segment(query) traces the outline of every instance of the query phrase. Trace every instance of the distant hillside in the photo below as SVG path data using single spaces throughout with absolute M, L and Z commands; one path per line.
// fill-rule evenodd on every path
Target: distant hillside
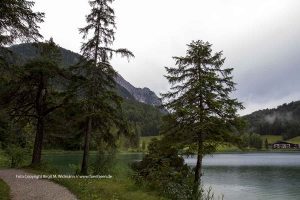
M 116 78 L 116 81 L 119 85 L 116 87 L 120 90 L 120 94 L 124 97 L 122 98 L 131 99 L 133 98 L 139 102 L 155 106 L 160 106 L 162 103 L 155 93 L 148 88 L 142 88 L 144 89 L 134 87 L 134 86 L 127 81 L 119 74 L 118 74 Z M 18 55 L 19 55 L 20 59 L 23 61 L 35 58 L 37 56 L 37 52 L 35 47 L 31 44 L 21 44 L 19 45 L 15 45 L 10 47 L 11 50 Z M 73 65 L 78 63 L 80 58 L 80 55 L 69 50 L 62 48 L 61 47 L 62 63 L 64 66 L 68 66 Z
M 159 106 L 162 104 L 161 100 L 157 97 L 155 93 L 148 88 L 147 87 L 141 88 L 137 88 L 132 85 L 127 81 L 120 75 L 118 73 L 118 76 L 116 78 L 116 82 L 123 87 L 138 101 L 142 103 L 143 103 L 155 106 Z
M 136 125 L 140 135 L 145 136 L 154 135 L 158 135 L 160 123 L 161 116 L 163 115 L 161 110 L 156 107 L 161 105 L 161 100 L 156 96 L 154 92 L 147 88 L 141 89 L 133 86 L 120 75 L 118 74 L 116 78 L 117 85 L 116 88 L 119 94 L 124 98 L 123 108 L 127 119 L 132 123 Z M 22 44 L 18 45 L 15 45 L 8 48 L 15 54 L 6 56 L 9 62 L 19 63 L 23 63 L 38 56 L 36 48 L 31 44 Z M 73 52 L 63 48 L 60 48 L 62 57 L 62 65 L 65 66 L 75 65 L 79 62 L 80 56 L 79 54 Z
M 248 123 L 248 130 L 252 132 L 257 133 L 261 135 L 281 135 L 284 139 L 288 139 L 300 136 L 300 101 L 295 101 L 297 102 L 292 102 L 288 104 L 284 104 L 273 109 L 266 109 L 257 111 L 249 115 L 244 116 L 244 117 Z

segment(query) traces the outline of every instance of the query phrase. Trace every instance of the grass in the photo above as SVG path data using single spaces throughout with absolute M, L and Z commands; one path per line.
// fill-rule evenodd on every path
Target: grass
M 156 194 L 150 191 L 143 190 L 133 183 L 133 181 L 129 179 L 125 180 L 109 179 L 102 179 L 98 180 L 88 179 L 62 179 L 60 180 L 56 180 L 56 182 L 66 187 L 81 200 L 140 200 L 162 200 L 165 198 L 160 197 Z
M 261 150 L 266 150 L 264 146 L 264 143 L 267 138 L 269 144 L 272 144 L 279 141 L 283 141 L 283 140 L 282 136 L 268 135 L 262 135 L 261 138 L 263 142 L 263 149 Z M 222 145 L 217 148 L 217 152 L 240 152 L 243 151 L 238 148 L 238 147 L 231 145 Z M 287 141 L 288 142 L 299 144 L 300 144 L 300 136 L 298 137 L 297 137 Z M 245 149 L 245 151 L 258 151 L 255 149 Z M 269 150 L 271 150 L 270 148 Z M 278 151 L 277 149 L 276 151 Z
M 52 180 L 55 182 L 66 187 L 81 200 L 151 200 L 164 200 L 166 199 L 161 197 L 155 192 L 135 184 L 131 177 L 132 172 L 127 163 L 123 163 L 123 160 L 120 159 L 113 167 L 112 179 L 58 179 Z M 82 152 L 78 151 L 74 152 L 68 151 L 54 150 L 48 151 L 49 150 L 43 152 L 43 159 L 48 156 L 49 160 L 46 160 L 45 164 L 38 169 L 25 168 L 27 171 L 38 174 L 64 174 L 60 168 L 64 166 L 66 171 L 69 171 L 69 162 L 77 163 L 81 158 Z M 9 200 L 9 189 L 5 183 L 0 180 L 0 200 Z M 0 164 L 3 163 L 2 167 L 7 167 L 7 162 L 2 151 L 0 151 Z M 127 159 L 132 156 L 137 156 L 132 154 L 122 154 L 123 159 Z M 96 152 L 91 152 L 92 156 L 96 154 Z
M 242 150 L 237 147 L 238 146 L 230 145 L 221 145 L 217 147 L 217 152 L 241 152 Z
M 284 141 L 286 140 L 283 140 L 282 136 L 266 135 L 260 137 L 263 139 L 264 142 L 266 138 L 267 139 L 269 143 L 270 144 L 280 141 Z M 287 142 L 288 142 L 296 144 L 300 144 L 300 136 L 287 140 L 286 141 Z
M 276 143 L 274 142 L 282 141 L 283 140 L 282 136 L 267 135 L 262 135 L 261 137 L 263 141 L 263 142 L 267 139 L 269 144 Z
M 10 189 L 8 185 L 3 181 L 0 179 L 0 200 L 10 200 Z
M 8 162 L 5 155 L 4 154 L 4 153 L 1 149 L 0 151 L 0 168 L 4 168 L 7 167 L 8 163 Z
M 224 152 L 241 152 L 243 151 L 236 146 L 232 145 L 221 145 L 217 148 L 217 152 L 221 153 Z M 263 150 L 264 148 L 264 143 L 265 139 L 267 139 L 269 144 L 271 144 L 279 141 L 283 141 L 283 140 L 282 136 L 268 135 L 262 135 L 261 137 L 263 141 Z M 161 139 L 160 138 L 160 136 L 149 136 L 147 137 L 141 137 L 141 145 L 144 141 L 146 145 L 146 148 L 153 138 Z M 288 142 L 294 143 L 296 144 L 300 144 L 300 136 L 295 138 L 294 138 L 287 141 Z M 255 149 L 245 149 L 245 151 L 258 151 Z
M 164 198 L 159 196 L 156 192 L 148 190 L 135 184 L 133 180 L 128 176 L 123 173 L 128 170 L 124 169 L 121 169 L 122 174 L 119 176 L 113 175 L 113 178 L 109 179 L 82 179 L 78 178 L 74 179 L 53 179 L 53 181 L 65 187 L 70 191 L 80 200 L 141 200 L 167 200 Z M 33 169 L 27 169 L 27 171 L 38 174 L 52 174 L 39 169 L 40 170 Z
M 51 179 L 55 182 L 66 187 L 75 195 L 81 200 L 149 200 L 165 200 L 165 198 L 160 197 L 158 193 L 155 192 L 135 184 L 134 180 L 131 178 L 132 172 L 128 164 L 124 160 L 128 159 L 128 157 L 133 156 L 130 154 L 122 154 L 116 161 L 111 168 L 111 173 L 102 175 L 112 175 L 112 179 L 82 179 L 78 178 L 74 179 Z M 48 156 L 52 157 L 47 163 L 35 169 L 25 169 L 30 172 L 38 174 L 73 174 L 75 173 L 63 173 L 61 166 L 64 165 L 65 169 L 63 170 L 69 171 L 68 166 L 71 162 L 78 161 L 75 156 L 81 157 L 81 152 L 66 152 L 66 154 L 62 151 L 50 151 L 44 153 L 44 157 Z M 61 156 L 65 158 L 64 160 L 61 160 Z
M 300 136 L 293 138 L 287 141 L 295 144 L 300 144 Z

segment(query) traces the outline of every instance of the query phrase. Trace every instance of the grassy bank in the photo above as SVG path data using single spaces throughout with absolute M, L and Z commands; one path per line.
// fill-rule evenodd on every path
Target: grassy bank
M 7 167 L 7 163 L 8 163 L 3 151 L 1 149 L 0 151 L 0 168 L 2 168 Z
M 9 186 L 3 181 L 0 179 L 0 200 L 10 200 L 10 195 L 9 197 L 10 191 Z
M 135 185 L 131 179 L 123 180 L 119 180 L 116 178 L 111 179 L 94 180 L 92 179 L 65 179 L 55 180 L 55 182 L 59 183 L 67 188 L 81 200 L 116 200 L 114 199 L 123 200 L 162 200 L 165 198 L 160 197 L 153 192 L 142 189 Z
M 133 178 L 131 180 L 132 172 L 128 164 L 119 159 L 112 168 L 112 179 L 58 179 L 52 180 L 55 182 L 66 187 L 81 200 L 133 200 L 166 200 L 161 197 L 155 192 L 135 184 Z M 37 174 L 70 174 L 61 170 L 63 165 L 66 171 L 70 171 L 70 162 L 78 163 L 81 159 L 82 152 L 76 151 L 47 150 L 43 152 L 44 164 L 37 169 L 25 168 L 25 170 Z M 5 183 L 0 180 L 0 200 L 8 200 L 9 189 Z M 3 153 L 0 150 L 0 165 L 3 169 L 8 167 L 8 163 Z M 127 156 L 131 156 L 131 154 L 122 154 L 126 160 Z M 91 157 L 95 156 L 97 152 L 91 152 Z M 71 176 L 76 172 L 72 172 Z
M 159 196 L 156 192 L 148 190 L 135 184 L 133 180 L 127 175 L 129 174 L 124 174 L 125 170 L 127 173 L 127 169 L 122 168 L 124 169 L 120 169 L 121 174 L 117 175 L 112 175 L 112 179 L 82 179 L 78 178 L 74 179 L 52 179 L 52 181 L 64 186 L 75 195 L 80 200 L 142 200 L 167 200 Z M 39 174 L 53 174 L 47 170 L 35 169 L 30 169 L 26 168 L 27 171 L 32 173 Z
M 112 165 L 108 174 L 100 174 L 103 175 L 112 175 L 112 179 L 82 179 L 78 178 L 74 179 L 53 179 L 53 181 L 57 183 L 66 187 L 81 200 L 133 200 L 164 200 L 164 198 L 160 197 L 158 193 L 155 192 L 135 184 L 134 180 L 131 178 L 133 173 L 129 166 L 125 161 L 131 154 L 121 154 L 116 157 L 116 161 Z M 68 173 L 70 170 L 69 165 L 76 163 L 81 160 L 81 156 L 82 152 L 74 152 L 52 151 L 47 151 L 43 153 L 45 159 L 48 157 L 48 161 L 46 160 L 45 164 L 35 169 L 25 169 L 31 172 L 38 174 L 75 174 L 75 171 Z M 93 159 L 93 155 L 97 153 L 92 151 L 91 160 L 91 164 Z M 60 168 L 63 166 L 66 168 L 64 169 Z M 79 168 L 79 165 L 76 166 Z
M 284 141 L 282 137 L 283 136 L 267 135 L 262 135 L 261 138 L 263 142 L 263 148 L 260 150 L 258 150 L 254 148 L 239 149 L 237 146 L 231 145 L 221 145 L 217 148 L 217 152 L 215 153 L 229 153 L 234 152 L 232 153 L 239 152 L 267 152 L 265 151 L 272 152 L 281 152 L 294 151 L 296 150 L 281 149 L 277 149 L 273 150 L 272 148 L 266 149 L 264 143 L 267 138 L 269 144 L 271 144 L 280 141 Z M 147 146 L 148 146 L 152 139 L 157 138 L 155 139 L 160 139 L 161 136 L 150 136 L 146 137 L 141 137 L 141 139 L 140 144 L 145 143 L 146 147 L 145 151 L 146 149 L 147 151 Z M 300 136 L 292 139 L 286 141 L 286 142 L 290 142 L 296 144 L 300 144 Z
M 261 137 L 263 141 L 264 142 L 267 138 L 268 143 L 271 144 L 276 142 L 281 141 L 283 140 L 282 136 L 268 135 L 262 135 Z
M 300 136 L 299 136 L 297 137 L 296 137 L 292 139 L 291 139 L 287 141 L 295 144 L 300 144 Z

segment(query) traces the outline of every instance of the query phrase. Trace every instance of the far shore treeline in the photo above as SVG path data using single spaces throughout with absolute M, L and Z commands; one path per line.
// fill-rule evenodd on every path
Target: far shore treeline
M 86 25 L 78 30 L 82 37 L 80 56 L 62 48 L 51 38 L 44 40 L 39 31 L 39 24 L 44 22 L 45 13 L 32 11 L 35 2 L 23 0 L 5 0 L 0 7 L 0 153 L 4 153 L 9 162 L 10 167 L 23 167 L 26 155 L 31 155 L 30 169 L 45 170 L 42 151 L 46 150 L 79 150 L 83 153 L 80 166 L 76 166 L 76 173 L 81 175 L 109 173 L 117 151 L 141 151 L 145 153 L 143 159 L 132 164 L 129 168 L 122 166 L 117 170 L 124 171 L 123 176 L 135 183 L 137 189 L 145 188 L 158 193 L 161 197 L 169 199 L 209 200 L 214 199 L 214 195 L 203 191 L 202 173 L 204 156 L 230 146 L 234 146 L 241 149 L 268 149 L 269 145 L 267 138 L 264 142 L 261 135 L 277 135 L 286 140 L 299 136 L 300 102 L 285 104 L 275 109 L 259 111 L 243 117 L 237 113 L 244 108 L 241 102 L 232 95 L 236 88 L 236 84 L 233 80 L 233 68 L 227 65 L 222 51 L 214 51 L 211 43 L 196 38 L 187 44 L 185 55 L 174 56 L 174 66 L 165 67 L 166 72 L 165 77 L 169 82 L 170 90 L 162 94 L 162 105 L 157 107 L 136 101 L 128 91 L 116 82 L 117 73 L 111 63 L 114 56 L 119 55 L 130 62 L 134 57 L 134 53 L 125 48 L 114 48 L 116 27 L 114 10 L 112 6 L 113 0 L 89 0 L 90 12 L 86 15 Z M 184 161 L 183 155 L 196 155 L 197 162 L 194 168 L 189 167 Z M 159 136 L 147 144 L 141 142 L 141 136 Z M 89 155 L 92 150 L 97 152 L 97 163 L 92 165 Z M 63 182 L 68 187 L 74 187 L 75 182 Z M 120 178 L 114 183 L 119 185 Z

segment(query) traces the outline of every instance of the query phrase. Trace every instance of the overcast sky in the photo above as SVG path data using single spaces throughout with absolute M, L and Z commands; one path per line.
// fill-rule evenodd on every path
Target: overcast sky
M 117 30 L 115 47 L 125 47 L 134 52 L 135 58 L 128 63 L 126 59 L 115 58 L 112 62 L 114 67 L 124 78 L 137 87 L 148 87 L 158 94 L 167 90 L 169 86 L 164 76 L 164 66 L 175 66 L 171 56 L 185 56 L 186 44 L 194 40 L 202 40 L 212 42 L 214 51 L 224 51 L 224 55 L 227 59 L 225 66 L 234 68 L 234 78 L 237 85 L 236 97 L 243 102 L 246 108 L 241 114 L 246 114 L 261 108 L 271 108 L 286 102 L 300 100 L 300 13 L 300 0 L 163 0 L 116 0 L 113 5 L 116 13 Z M 46 20 L 41 26 L 41 32 L 47 40 L 51 36 L 62 47 L 78 52 L 82 41 L 77 28 L 85 26 L 85 15 L 89 13 L 88 0 L 36 0 L 35 9 L 46 13 Z

